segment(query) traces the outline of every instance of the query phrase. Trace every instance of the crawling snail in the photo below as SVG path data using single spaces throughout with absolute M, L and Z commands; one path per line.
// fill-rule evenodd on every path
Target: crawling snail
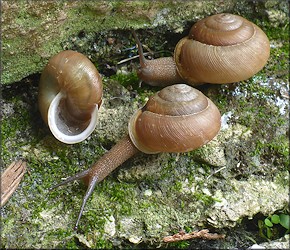
M 128 159 L 140 151 L 149 154 L 153 154 L 161 152 L 188 152 L 200 147 L 207 143 L 216 136 L 221 126 L 220 113 L 214 103 L 199 91 L 185 84 L 176 84 L 165 88 L 150 97 L 145 106 L 134 113 L 129 122 L 128 127 L 129 134 L 120 141 L 105 154 L 89 169 L 79 173 L 54 186 L 53 188 L 66 184 L 75 180 L 82 179 L 89 185 L 85 195 L 76 224 L 77 227 L 87 200 L 91 194 L 96 184 L 101 181 L 115 169 Z
M 143 54 L 142 46 L 135 33 L 136 32 L 132 32 L 137 42 L 140 61 L 140 68 L 137 73 L 141 80 L 153 86 L 164 86 L 175 83 L 180 83 L 185 82 L 191 85 L 195 85 L 205 83 L 230 83 L 245 80 L 251 77 L 263 68 L 269 58 L 270 50 L 269 40 L 264 32 L 255 24 L 240 16 L 224 13 L 210 16 L 203 19 L 194 24 L 191 29 L 188 36 L 180 40 L 175 48 L 174 57 L 167 57 L 150 60 L 146 60 Z
M 65 143 L 70 144 L 77 143 L 86 139 L 94 130 L 96 126 L 98 109 L 101 104 L 103 88 L 101 78 L 96 68 L 88 58 L 78 52 L 67 50 L 59 53 L 51 58 L 43 71 L 40 79 L 38 99 L 39 108 L 43 119 L 48 125 L 53 135 L 59 140 Z

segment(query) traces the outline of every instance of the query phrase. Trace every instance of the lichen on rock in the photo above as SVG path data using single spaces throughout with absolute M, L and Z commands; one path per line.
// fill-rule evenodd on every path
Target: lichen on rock
M 3 222 L 1 248 L 93 248 L 180 247 L 189 246 L 191 242 L 173 246 L 164 244 L 161 238 L 181 231 L 190 231 L 210 227 L 219 232 L 227 233 L 225 240 L 215 242 L 193 241 L 196 247 L 211 248 L 244 248 L 253 244 L 248 235 L 258 242 L 265 241 L 259 237 L 258 230 L 247 232 L 243 220 L 254 218 L 257 213 L 267 216 L 277 211 L 287 211 L 288 200 L 289 160 L 289 125 L 288 116 L 289 110 L 288 39 L 286 1 L 156 1 L 152 2 L 144 1 L 44 1 L 37 3 L 33 1 L 2 1 L 2 46 L 3 82 L 1 106 L 2 162 L 6 165 L 20 157 L 26 158 L 28 171 L 17 190 L 2 210 Z M 265 30 L 271 42 L 271 56 L 265 68 L 254 77 L 246 81 L 225 85 L 210 85 L 198 86 L 220 109 L 224 123 L 218 136 L 203 148 L 183 154 L 171 153 L 148 155 L 141 153 L 130 159 L 97 185 L 87 204 L 78 231 L 74 232 L 73 228 L 86 187 L 78 181 L 48 192 L 49 188 L 60 180 L 89 167 L 127 133 L 128 119 L 136 109 L 142 107 L 150 95 L 160 89 L 140 84 L 135 72 L 139 64 L 134 57 L 137 51 L 130 29 L 137 29 L 146 50 L 154 50 L 154 57 L 172 54 L 175 44 L 196 20 L 208 15 L 224 11 L 239 14 L 255 22 Z M 86 54 L 101 71 L 105 93 L 99 116 L 99 126 L 87 140 L 76 145 L 66 145 L 56 140 L 41 119 L 37 105 L 38 84 L 40 73 L 50 56 L 64 49 L 74 49 Z M 125 59 L 125 63 L 117 64 Z M 180 7 L 181 2 L 186 8 Z

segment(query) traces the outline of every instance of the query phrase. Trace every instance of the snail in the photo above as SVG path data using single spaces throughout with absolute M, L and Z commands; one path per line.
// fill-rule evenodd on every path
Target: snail
M 270 52 L 270 46 L 269 41 L 265 33 L 255 24 L 240 16 L 226 13 L 221 13 L 204 18 L 193 25 L 187 37 L 181 39 L 177 44 L 174 51 L 174 57 L 169 57 L 159 58 L 152 60 L 146 60 L 143 54 L 142 46 L 134 31 L 133 34 L 137 43 L 140 62 L 140 67 L 137 73 L 140 80 L 154 86 L 165 86 L 169 84 L 180 83 L 184 82 L 194 86 L 205 83 L 211 83 L 215 84 L 236 82 L 248 79 L 262 69 L 268 60 Z
M 77 143 L 86 139 L 95 129 L 97 122 L 98 107 L 100 107 L 102 100 L 103 87 L 101 78 L 95 66 L 87 57 L 80 53 L 70 50 L 66 50 L 54 55 L 50 60 L 42 72 L 39 85 L 38 102 L 40 112 L 43 119 L 49 127 L 53 135 L 62 142 L 69 144 Z
M 215 137 L 219 131 L 221 124 L 221 119 L 220 112 L 211 100 L 207 98 L 204 94 L 190 86 L 185 84 L 176 84 L 166 87 L 149 98 L 147 103 L 133 114 L 128 124 L 128 129 L 129 133 L 107 152 L 94 164 L 88 169 L 75 175 L 52 187 L 52 189 L 79 179 L 83 179 L 88 186 L 76 223 L 75 228 L 77 228 L 87 200 L 93 191 L 96 184 L 101 181 L 115 169 L 124 162 L 140 151 L 149 154 L 155 154 L 161 152 L 186 152 L 191 151 L 200 147 L 207 143 Z

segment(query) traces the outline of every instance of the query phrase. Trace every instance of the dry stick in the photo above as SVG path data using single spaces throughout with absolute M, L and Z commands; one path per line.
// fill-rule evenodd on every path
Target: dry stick
M 203 229 L 203 230 L 191 232 L 192 233 L 186 233 L 182 231 L 178 233 L 171 236 L 167 236 L 163 238 L 163 241 L 167 243 L 172 242 L 174 242 L 186 240 L 196 238 L 200 238 L 208 240 L 213 240 L 222 239 L 226 238 L 224 234 L 211 233 L 210 234 L 208 229 Z
M 22 160 L 18 160 L 20 161 L 14 162 L 1 174 L 1 207 L 5 205 L 5 204 L 9 199 L 12 195 L 18 186 L 26 170 L 26 162 Z

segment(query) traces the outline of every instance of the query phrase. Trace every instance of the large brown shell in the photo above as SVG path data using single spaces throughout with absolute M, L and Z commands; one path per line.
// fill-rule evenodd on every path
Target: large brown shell
M 200 147 L 208 142 L 215 137 L 219 130 L 221 125 L 220 117 L 220 113 L 214 103 L 199 91 L 185 84 L 176 84 L 165 88 L 158 92 L 148 100 L 147 104 L 133 115 L 129 122 L 128 128 L 130 137 L 135 146 L 142 152 L 150 154 L 161 152 L 188 152 Z
M 230 83 L 245 80 L 251 77 L 263 68 L 269 58 L 270 50 L 270 46 L 269 41 L 265 33 L 256 25 L 241 16 L 231 14 L 223 13 L 207 17 L 199 21 L 192 27 L 188 36 L 180 40 L 175 49 L 174 57 L 180 75 L 186 82 L 193 85 L 196 83 Z
M 57 139 L 66 143 L 75 143 L 84 140 L 93 131 L 96 124 L 96 114 L 101 103 L 103 92 L 103 87 L 101 78 L 98 71 L 92 62 L 84 55 L 75 51 L 67 50 L 54 55 L 49 61 L 42 73 L 39 85 L 38 101 L 40 112 L 44 121 L 48 124 L 52 132 Z M 77 136 L 86 130 L 84 138 Z

